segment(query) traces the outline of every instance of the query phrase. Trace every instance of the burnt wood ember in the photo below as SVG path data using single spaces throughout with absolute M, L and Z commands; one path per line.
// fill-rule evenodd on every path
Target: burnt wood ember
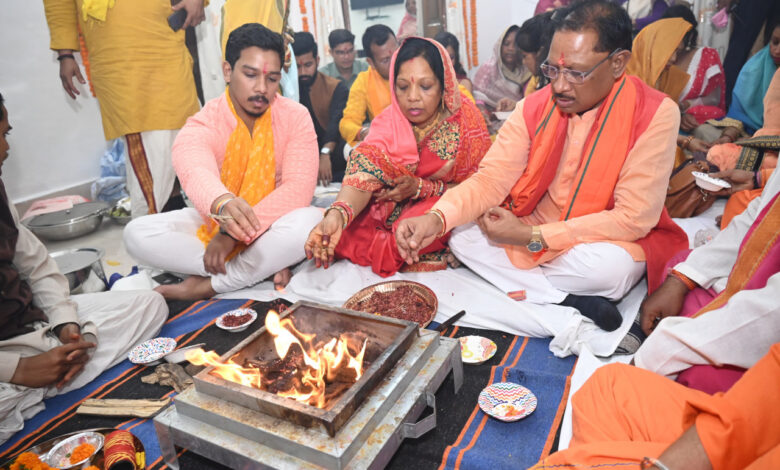
M 413 288 L 409 286 L 401 286 L 394 290 L 389 292 L 375 292 L 369 297 L 359 302 L 357 310 L 369 313 L 374 313 L 395 318 L 412 321 L 416 322 L 422 326 L 428 321 L 428 317 L 431 307 L 421 296 L 417 294 Z

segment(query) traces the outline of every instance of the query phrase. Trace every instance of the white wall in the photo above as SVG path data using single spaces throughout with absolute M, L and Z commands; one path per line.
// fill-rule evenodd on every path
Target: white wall
M 532 16 L 537 3 L 537 0 L 476 0 L 477 15 L 477 35 L 478 57 L 480 64 L 485 62 L 492 56 L 494 45 L 503 31 L 512 24 L 520 25 Z M 464 62 L 463 55 L 460 60 Z
M 351 31 L 356 35 L 355 44 L 356 50 L 362 50 L 362 35 L 369 26 L 376 24 L 383 24 L 389 27 L 395 33 L 397 33 L 401 22 L 405 14 L 405 8 L 403 3 L 376 8 L 355 10 L 350 10 Z M 382 18 L 370 19 L 366 19 L 367 12 L 369 16 L 383 16 Z
M 49 34 L 45 19 L 42 1 L 20 0 L 4 0 L 0 17 L 0 42 L 3 46 L 0 55 L 0 91 L 3 95 L 13 129 L 9 138 L 10 149 L 9 158 L 3 165 L 3 181 L 12 201 L 18 202 L 95 180 L 99 175 L 99 160 L 106 148 L 96 99 L 90 95 L 87 87 L 82 87 L 82 93 L 75 102 L 64 92 L 58 74 L 59 66 L 54 53 L 49 50 Z

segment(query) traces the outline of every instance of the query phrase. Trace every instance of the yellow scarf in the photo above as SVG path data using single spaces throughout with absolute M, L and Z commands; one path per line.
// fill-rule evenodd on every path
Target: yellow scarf
M 225 156 L 221 167 L 220 178 L 228 191 L 245 200 L 250 206 L 254 206 L 275 189 L 275 163 L 271 111 L 270 107 L 259 117 L 255 119 L 251 137 L 247 128 L 236 113 L 229 93 L 226 89 L 225 95 L 228 105 L 237 122 L 236 127 L 230 136 L 226 148 Z M 219 225 L 210 220 L 198 229 L 197 237 L 207 245 L 218 232 Z M 231 256 L 245 247 L 242 243 L 239 247 Z
M 108 9 L 114 6 L 116 0 L 82 0 L 82 11 L 83 19 L 86 23 L 88 17 L 101 21 L 105 21 Z

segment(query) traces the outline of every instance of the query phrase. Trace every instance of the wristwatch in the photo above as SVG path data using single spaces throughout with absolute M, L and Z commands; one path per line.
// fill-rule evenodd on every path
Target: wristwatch
M 331 149 L 327 147 L 322 147 L 320 150 L 320 154 L 324 155 L 328 155 L 331 153 Z
M 539 226 L 532 226 L 531 239 L 527 245 L 527 249 L 532 253 L 537 253 L 543 250 L 544 246 L 542 242 L 541 234 L 541 230 Z

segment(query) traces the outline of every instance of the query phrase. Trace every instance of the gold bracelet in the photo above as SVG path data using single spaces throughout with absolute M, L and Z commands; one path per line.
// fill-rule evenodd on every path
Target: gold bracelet
M 428 213 L 435 215 L 440 221 L 442 225 L 442 229 L 437 236 L 437 238 L 441 238 L 445 235 L 447 231 L 446 222 L 445 218 L 442 212 L 438 209 L 432 209 L 427 212 Z
M 344 209 L 338 206 L 330 206 L 326 211 L 323 218 L 326 218 L 331 210 L 335 210 L 339 212 L 342 218 L 342 229 L 346 229 L 349 219 L 348 215 Z

